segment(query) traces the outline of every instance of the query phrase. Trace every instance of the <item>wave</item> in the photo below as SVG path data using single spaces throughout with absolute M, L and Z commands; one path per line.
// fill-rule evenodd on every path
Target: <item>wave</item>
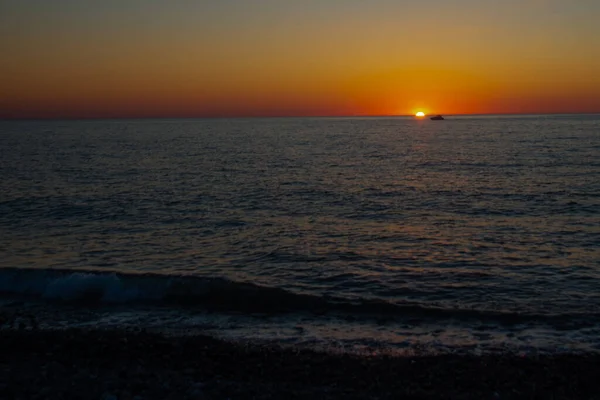
M 394 303 L 381 300 L 344 298 L 297 293 L 279 288 L 262 286 L 246 282 L 237 282 L 222 278 L 146 273 L 127 273 L 86 270 L 82 271 L 51 269 L 34 269 L 0 268 L 0 293 L 4 296 L 26 296 L 32 298 L 83 305 L 98 304 L 152 304 L 202 307 L 211 310 L 222 311 L 266 313 L 287 312 L 311 312 L 319 315 L 331 312 L 348 314 L 356 317 L 425 319 L 448 320 L 449 323 L 468 320 L 472 322 L 510 324 L 533 322 L 564 326 L 587 326 L 600 323 L 600 314 L 539 314 L 438 307 L 410 302 Z

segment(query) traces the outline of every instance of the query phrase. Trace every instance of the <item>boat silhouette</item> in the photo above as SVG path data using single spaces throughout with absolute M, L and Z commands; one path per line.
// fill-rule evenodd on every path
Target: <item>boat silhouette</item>
M 437 116 L 432 117 L 429 119 L 434 120 L 444 120 L 444 119 L 441 115 L 437 115 Z

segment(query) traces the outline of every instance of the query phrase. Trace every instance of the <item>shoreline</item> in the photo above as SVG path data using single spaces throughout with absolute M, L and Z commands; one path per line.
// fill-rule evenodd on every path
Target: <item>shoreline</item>
M 0 336 L 0 398 L 13 399 L 137 399 L 272 399 L 289 398 L 358 399 L 362 398 L 393 399 L 401 398 L 416 399 L 587 399 L 598 398 L 597 379 L 600 374 L 600 354 L 523 356 L 513 355 L 453 355 L 396 357 L 322 353 L 314 351 L 229 342 L 202 335 L 173 337 L 143 331 L 72 329 L 60 331 L 2 329 Z

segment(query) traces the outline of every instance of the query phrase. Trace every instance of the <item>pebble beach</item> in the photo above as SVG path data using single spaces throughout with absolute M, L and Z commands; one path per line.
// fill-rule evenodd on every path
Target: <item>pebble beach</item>
M 45 331 L 22 327 L 22 329 L 3 329 L 0 333 L 0 399 L 88 399 L 111 400 L 192 399 L 513 399 L 598 399 L 597 381 L 600 371 L 600 357 L 596 355 L 561 355 L 419 356 L 393 357 L 382 355 L 331 354 L 306 350 L 228 342 L 201 335 L 172 337 L 141 331 L 71 329 L 60 331 Z

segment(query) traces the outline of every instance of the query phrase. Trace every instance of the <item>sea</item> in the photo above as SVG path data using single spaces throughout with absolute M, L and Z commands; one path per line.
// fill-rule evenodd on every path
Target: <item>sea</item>
M 157 331 L 167 335 L 210 335 L 231 341 L 364 354 L 467 353 L 571 353 L 600 351 L 600 115 L 494 115 L 490 116 L 448 116 L 444 122 L 406 117 L 93 120 L 0 121 L 0 305 L 21 315 L 32 315 L 41 329 L 128 329 Z

